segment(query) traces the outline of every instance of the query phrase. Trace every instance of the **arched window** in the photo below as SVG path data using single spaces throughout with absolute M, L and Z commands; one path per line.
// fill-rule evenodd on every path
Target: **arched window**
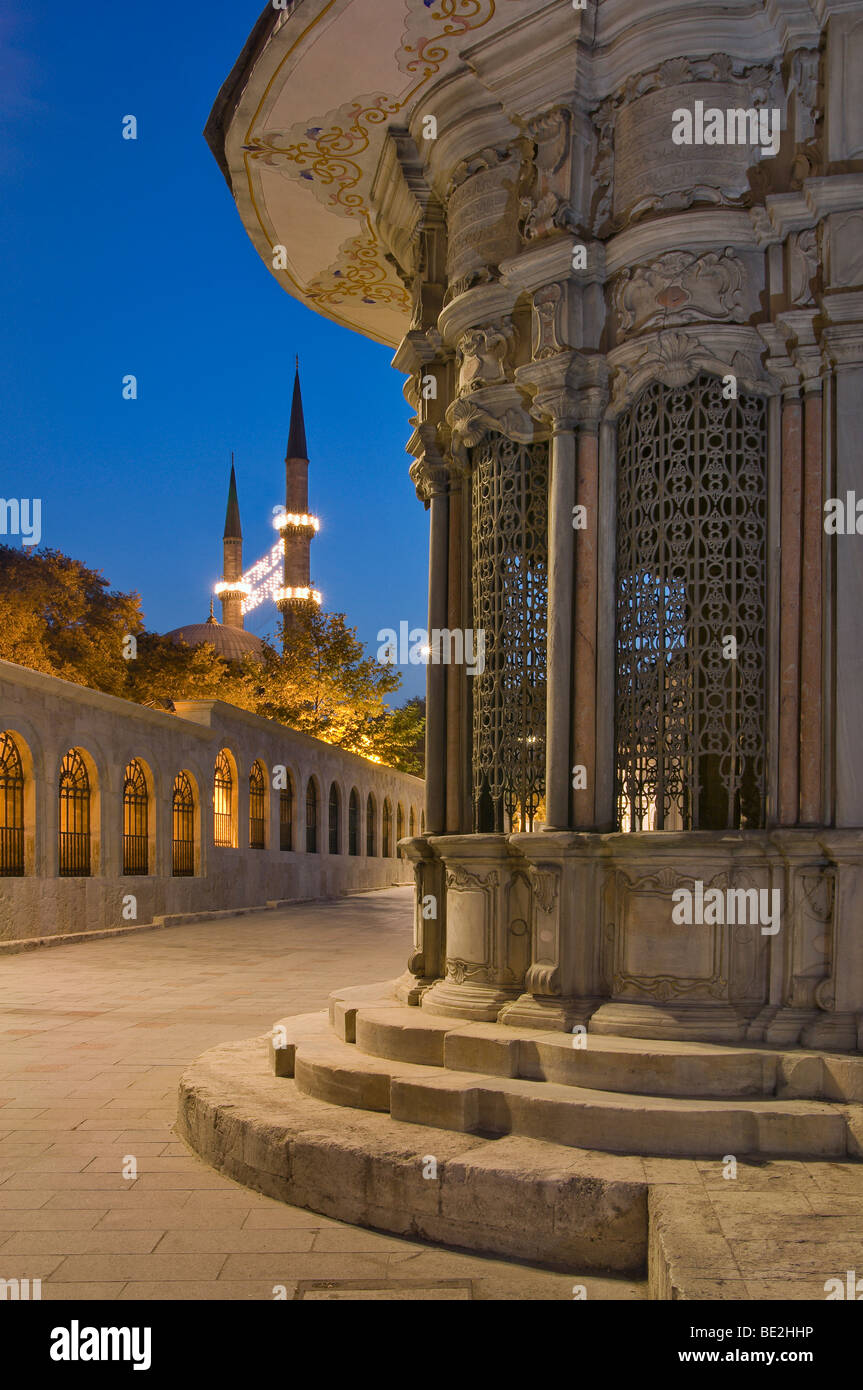
M 349 801 L 349 855 L 358 856 L 359 804 L 358 794 L 355 788 L 351 790 Z
M 60 769 L 59 786 L 59 876 L 89 876 L 91 871 L 90 800 L 90 783 L 86 767 L 79 751 L 73 748 L 63 758 Z
M 250 771 L 249 784 L 249 844 L 251 849 L 264 849 L 266 845 L 266 787 L 265 776 L 261 763 L 255 760 Z
M 195 871 L 195 804 L 193 791 L 190 779 L 186 772 L 181 772 L 175 777 L 172 794 L 172 876 L 193 876 Z
M 367 799 L 366 816 L 366 855 L 373 858 L 376 854 L 376 811 L 374 799 L 370 792 Z
M 291 774 L 287 772 L 286 777 L 287 785 L 280 789 L 279 816 L 280 832 L 280 851 L 293 851 L 293 811 L 294 795 Z
M 149 835 L 149 797 L 146 777 L 141 763 L 133 758 L 125 768 L 123 800 L 123 875 L 148 875 Z
M 317 787 L 314 777 L 310 777 L 307 784 L 306 801 L 306 853 L 318 853 L 318 794 Z
M 415 833 L 415 812 L 413 806 L 411 806 L 409 814 L 409 833 L 410 837 L 414 837 Z
M 24 777 L 22 760 L 17 746 L 10 733 L 1 733 L 0 738 L 0 876 L 23 876 L 25 871 L 24 848 Z
M 329 801 L 329 854 L 340 854 L 339 820 L 340 816 L 340 799 L 337 785 L 334 781 L 330 786 Z
M 219 752 L 215 765 L 214 784 L 214 844 L 219 847 L 233 847 L 233 779 L 231 766 L 225 749 Z
M 382 853 L 383 857 L 390 857 L 392 853 L 392 812 L 389 800 L 385 798 L 383 809 L 383 834 Z
M 396 845 L 404 836 L 404 811 L 401 803 L 399 803 L 397 807 L 397 822 Z
M 750 393 L 726 400 L 722 380 L 703 373 L 687 386 L 668 387 L 658 381 L 648 387 L 619 419 L 618 434 L 615 733 L 617 822 L 619 830 L 720 830 L 763 827 L 766 729 L 766 589 L 767 439 L 766 400 Z M 742 660 L 725 659 L 727 634 L 735 635 Z
M 421 835 L 425 835 L 425 820 L 424 809 L 421 813 L 421 832 L 420 830 Z

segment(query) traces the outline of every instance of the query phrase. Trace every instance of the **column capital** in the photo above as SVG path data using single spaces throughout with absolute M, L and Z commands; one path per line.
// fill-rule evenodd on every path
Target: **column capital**
M 574 429 L 578 425 L 592 431 L 596 429 L 608 402 L 609 369 L 605 357 L 568 351 L 518 369 L 517 378 L 520 385 L 528 385 L 534 392 L 530 413 L 539 421 L 550 424 L 553 433 Z
M 451 433 L 451 455 L 455 465 L 466 472 L 469 467 L 468 450 L 478 445 L 489 432 L 497 432 L 519 443 L 533 443 L 537 433 L 537 426 L 526 407 L 523 393 L 514 385 L 507 383 L 480 389 L 473 393 L 461 396 L 452 402 L 446 413 Z
M 417 424 L 406 448 L 407 452 L 415 456 L 408 473 L 415 486 L 418 498 L 428 507 L 433 498 L 447 493 L 455 466 L 454 461 L 448 451 L 449 431 L 446 427 L 429 422 Z

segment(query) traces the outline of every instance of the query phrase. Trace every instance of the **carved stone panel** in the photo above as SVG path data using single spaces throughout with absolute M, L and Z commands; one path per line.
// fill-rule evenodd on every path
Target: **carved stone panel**
M 493 890 L 498 884 L 498 874 L 478 875 L 459 867 L 446 874 L 448 922 L 446 975 L 460 983 L 467 978 L 485 982 L 489 979 L 492 949 L 491 934 L 493 902 Z
M 449 285 L 447 298 L 451 299 L 474 284 L 487 282 L 495 277 L 500 262 L 518 252 L 521 242 L 518 226 L 519 201 L 522 178 L 522 150 L 517 146 L 510 150 L 487 149 L 459 169 L 448 203 L 448 240 L 447 273 Z
M 719 253 L 713 251 L 700 255 L 685 251 L 668 252 L 646 265 L 623 270 L 615 280 L 613 300 L 620 334 L 637 333 L 650 327 L 680 325 L 700 320 L 719 320 L 744 321 L 750 311 L 747 306 L 749 283 L 744 263 L 731 247 Z
M 831 215 L 827 220 L 827 253 L 826 260 L 829 288 L 843 290 L 863 284 L 863 212 L 846 212 Z
M 616 999 L 666 1002 L 670 1000 L 762 1002 L 764 991 L 764 940 L 757 927 L 703 924 L 694 926 L 673 922 L 673 890 L 683 887 L 692 890 L 695 875 L 680 873 L 670 866 L 654 872 L 614 871 L 606 900 L 606 948 L 612 994 Z M 703 871 L 704 889 L 749 888 L 762 884 L 762 875 Z
M 637 216 L 646 209 L 661 206 L 668 194 L 685 195 L 682 203 L 675 199 L 672 205 L 686 205 L 697 200 L 732 201 L 741 197 L 748 187 L 747 171 L 759 158 L 753 147 L 738 145 L 704 146 L 680 146 L 672 143 L 673 111 L 681 106 L 691 110 L 697 100 L 703 101 L 706 108 L 732 109 L 741 106 L 741 87 L 731 83 L 700 82 L 649 93 L 619 109 L 614 136 L 615 180 L 613 202 L 614 217 Z

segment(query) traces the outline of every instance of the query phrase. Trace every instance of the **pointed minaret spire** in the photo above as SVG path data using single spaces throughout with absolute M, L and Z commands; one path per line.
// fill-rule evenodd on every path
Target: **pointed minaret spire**
M 243 547 L 238 496 L 233 452 L 232 451 L 230 480 L 223 541 L 223 579 L 216 589 L 222 604 L 223 625 L 244 629 L 243 601 L 248 591 L 242 583 L 243 565 L 242 551 Z
M 299 379 L 298 360 L 297 354 L 288 443 L 285 461 L 295 459 L 308 461 L 308 458 L 303 409 Z
M 242 541 L 242 536 L 233 451 L 231 457 L 231 469 L 226 517 L 223 538 Z
M 297 356 L 286 461 L 286 511 L 278 523 L 284 542 L 284 585 L 276 601 L 283 617 L 283 647 L 288 647 L 294 612 L 308 604 L 317 605 L 321 600 L 320 594 L 312 588 L 310 578 L 310 544 L 319 529 L 319 519 L 309 514 L 308 485 L 309 464 L 299 374 L 299 360 Z

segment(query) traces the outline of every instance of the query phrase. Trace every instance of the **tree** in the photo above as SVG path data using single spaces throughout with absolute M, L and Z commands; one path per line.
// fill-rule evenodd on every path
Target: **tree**
M 378 756 L 382 762 L 401 771 L 420 777 L 425 776 L 425 700 L 420 697 L 411 697 L 400 707 L 387 712 L 370 732 L 368 745 L 361 750 L 368 756 Z
M 0 658 L 115 695 L 126 695 L 128 665 L 123 656 L 124 639 L 144 630 L 139 596 L 110 590 L 103 575 L 51 548 L 30 552 L 0 545 Z
M 400 677 L 389 667 L 383 666 L 367 654 L 354 629 L 348 627 L 343 614 L 328 614 L 309 606 L 290 615 L 284 654 L 265 642 L 263 664 L 245 663 L 235 702 L 261 715 L 357 753 L 375 723 L 386 715 L 385 696 L 400 689 Z

